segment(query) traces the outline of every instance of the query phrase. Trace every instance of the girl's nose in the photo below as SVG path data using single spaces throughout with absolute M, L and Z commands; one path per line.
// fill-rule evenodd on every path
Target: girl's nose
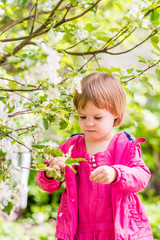
M 94 122 L 92 120 L 88 120 L 86 123 L 86 125 L 90 127 L 91 125 L 91 127 L 94 126 Z

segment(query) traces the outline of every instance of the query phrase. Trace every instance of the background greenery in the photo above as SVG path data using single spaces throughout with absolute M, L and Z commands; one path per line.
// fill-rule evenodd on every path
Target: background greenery
M 81 132 L 77 123 L 77 115 L 72 104 L 72 96 L 75 86 L 80 91 L 80 81 L 83 76 L 95 70 L 114 74 L 121 82 L 126 91 L 128 103 L 124 124 L 114 131 L 127 131 L 137 138 L 142 136 L 147 138 L 147 142 L 142 144 L 142 156 L 152 173 L 152 177 L 148 186 L 141 194 L 142 199 L 149 217 L 153 231 L 154 239 L 160 239 L 160 218 L 157 210 L 160 206 L 160 101 L 160 29 L 160 0 L 120 0 L 97 0 L 69 0 L 0 0 L 0 6 L 0 140 L 0 209 L 5 218 L 0 217 L 0 237 L 4 240 L 34 239 L 49 240 L 54 236 L 56 215 L 61 194 L 65 186 L 62 186 L 60 190 L 52 194 L 48 194 L 37 187 L 35 178 L 39 163 L 50 157 L 46 154 L 33 146 L 43 144 L 53 146 L 58 145 L 67 139 L 71 134 Z M 24 168 L 20 157 L 26 152 L 31 155 L 31 162 L 27 168 L 29 172 L 28 184 L 29 188 L 27 207 L 22 210 L 20 204 L 24 189 L 24 185 L 20 184 Z M 6 216 L 16 206 L 19 218 L 14 223 L 4 219 L 14 219 Z

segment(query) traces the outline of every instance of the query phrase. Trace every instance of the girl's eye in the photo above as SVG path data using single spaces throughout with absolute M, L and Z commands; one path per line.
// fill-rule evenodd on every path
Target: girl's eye
M 84 116 L 80 116 L 81 119 L 86 119 L 86 117 Z
M 102 119 L 102 117 L 95 117 L 96 120 L 98 120 Z

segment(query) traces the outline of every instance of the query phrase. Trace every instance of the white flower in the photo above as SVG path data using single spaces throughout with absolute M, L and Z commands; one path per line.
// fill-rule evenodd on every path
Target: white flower
M 4 205 L 2 206 L 7 206 L 9 201 L 10 203 L 12 200 L 12 191 L 7 184 L 3 181 L 1 181 L 0 184 L 0 194 L 1 192 L 0 197 L 0 202 Z
M 82 91 L 81 80 L 83 79 L 78 76 L 77 75 L 74 79 L 74 83 L 75 87 L 79 94 L 80 93 L 81 95 Z
M 81 40 L 85 39 L 87 36 L 87 31 L 81 28 L 77 30 L 76 33 L 77 38 Z
M 146 127 L 150 130 L 152 130 L 159 127 L 159 121 L 157 116 L 149 111 L 150 110 L 145 110 L 144 108 L 143 112 L 144 116 L 144 123 Z
M 149 22 L 149 20 L 147 19 L 143 19 L 142 24 L 143 29 L 144 28 L 148 28 Z
M 38 141 L 42 141 L 43 139 L 43 129 L 40 127 L 38 127 L 34 129 L 35 130 L 29 133 L 31 134 L 29 134 L 32 139 L 32 140 L 36 145 Z
M 5 13 L 5 10 L 4 9 L 0 7 L 0 20 L 1 18 Z
M 3 152 L 7 153 L 8 151 L 8 153 L 12 151 L 12 146 L 10 140 L 6 138 L 2 138 L 0 141 L 0 150 L 1 148 Z
M 60 93 L 58 89 L 56 88 L 54 88 L 50 86 L 47 92 L 46 93 L 48 97 L 49 100 L 53 100 L 55 98 L 59 98 L 60 97 Z
M 14 94 L 10 94 L 10 97 L 8 101 L 10 106 L 13 107 L 13 106 L 18 107 L 21 105 L 20 100 L 21 100 L 19 96 L 13 93 Z
M 37 80 L 42 80 L 48 78 L 48 80 L 50 83 L 54 83 L 55 85 L 61 82 L 62 80 L 62 78 L 58 76 L 57 75 L 57 71 L 60 67 L 60 63 L 59 65 L 60 59 L 61 59 L 56 50 L 55 50 L 49 46 L 48 46 L 44 43 L 42 43 L 41 46 L 44 52 L 48 55 L 45 64 L 41 64 L 41 61 L 37 62 L 36 66 L 32 67 L 30 70 L 30 78 L 34 79 L 36 83 Z
M 137 4 L 133 3 L 131 9 L 129 10 L 129 14 L 136 18 L 138 13 L 140 12 L 140 10 Z
M 4 50 L 0 47 L 0 54 L 4 54 Z

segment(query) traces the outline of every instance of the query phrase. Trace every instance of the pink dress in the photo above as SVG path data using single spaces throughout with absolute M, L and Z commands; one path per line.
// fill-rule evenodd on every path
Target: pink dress
M 75 145 L 72 151 L 72 157 L 75 158 L 79 157 L 88 159 L 86 162 L 80 162 L 80 166 L 76 167 L 78 171 L 76 176 L 70 168 L 66 167 L 65 172 L 65 178 L 66 188 L 63 193 L 57 216 L 56 237 L 60 240 L 133 240 L 137 239 L 142 240 L 153 240 L 152 231 L 142 203 L 137 193 L 146 187 L 150 177 L 150 172 L 141 157 L 139 142 L 144 142 L 144 138 L 140 138 L 133 141 L 128 133 L 120 133 L 115 135 L 105 152 L 98 153 L 93 156 L 86 153 L 86 149 L 84 136 L 76 136 L 72 137 L 59 147 L 65 153 L 67 153 L 71 145 Z M 105 185 L 92 182 L 89 179 L 90 172 L 97 167 L 105 164 L 113 166 L 116 170 L 118 175 L 116 181 L 109 185 Z M 37 182 L 40 187 L 49 193 L 57 190 L 61 184 L 54 179 L 47 179 L 42 171 L 37 173 Z
M 111 185 L 97 183 L 89 180 L 90 173 L 98 167 L 104 165 L 109 165 L 107 166 L 113 165 L 113 157 L 111 156 L 112 148 L 114 144 L 114 138 L 113 138 L 106 151 L 97 153 L 95 155 L 91 155 L 86 153 L 85 141 L 83 137 L 81 143 L 83 146 L 79 148 L 84 150 L 83 157 L 88 161 L 80 162 L 80 166 L 77 167 L 77 172 L 78 206 L 78 226 L 76 235 L 74 240 L 114 240 L 114 229 L 112 209 Z M 87 192 L 87 194 L 84 194 L 84 191 Z

